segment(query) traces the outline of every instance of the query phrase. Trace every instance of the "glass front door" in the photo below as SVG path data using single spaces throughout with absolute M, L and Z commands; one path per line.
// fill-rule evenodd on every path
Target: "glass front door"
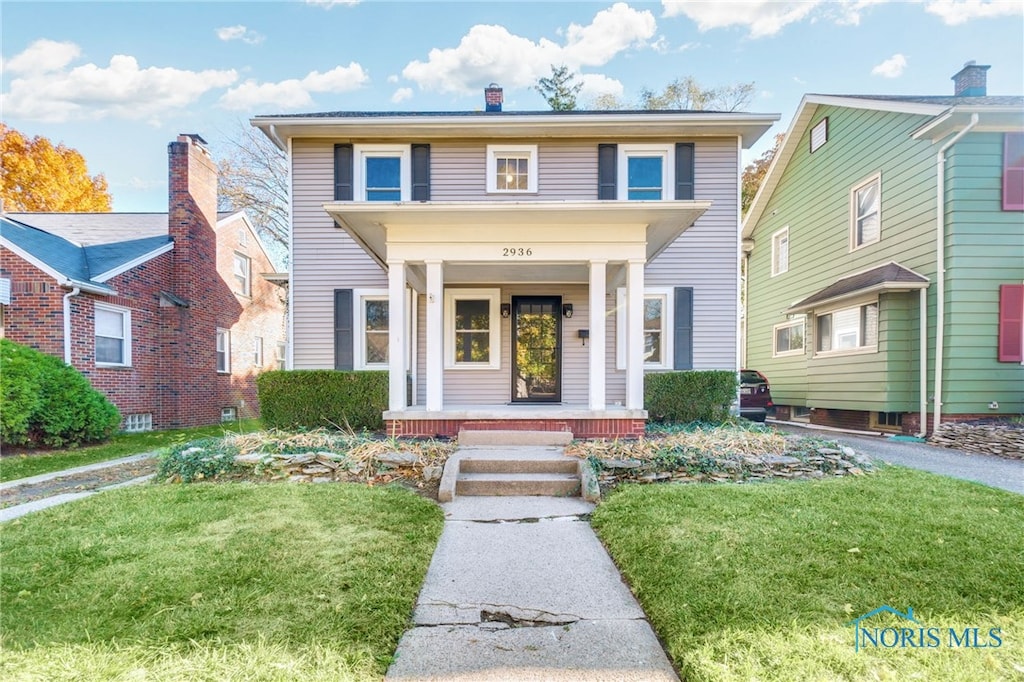
M 512 298 L 512 402 L 561 402 L 561 297 L 522 296 Z

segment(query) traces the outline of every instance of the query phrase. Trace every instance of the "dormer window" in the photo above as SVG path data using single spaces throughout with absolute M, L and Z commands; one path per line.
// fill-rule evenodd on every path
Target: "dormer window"
M 537 145 L 487 145 L 487 193 L 536 193 L 538 189 L 537 174 L 538 176 Z

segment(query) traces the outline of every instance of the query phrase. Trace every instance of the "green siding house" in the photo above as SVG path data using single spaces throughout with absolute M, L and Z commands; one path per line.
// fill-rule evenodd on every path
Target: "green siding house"
M 762 372 L 770 380 L 778 418 L 846 428 L 923 435 L 942 422 L 1024 414 L 1024 130 L 1024 97 L 986 95 L 986 67 L 970 62 L 954 76 L 954 96 L 805 95 L 743 224 L 745 269 L 744 366 Z

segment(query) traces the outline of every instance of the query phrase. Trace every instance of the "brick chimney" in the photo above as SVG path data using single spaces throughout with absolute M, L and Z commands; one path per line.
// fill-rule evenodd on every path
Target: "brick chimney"
M 484 91 L 485 97 L 486 112 L 498 112 L 502 111 L 503 97 L 503 89 L 495 83 L 491 83 Z
M 965 63 L 962 69 L 952 77 L 954 84 L 954 97 L 976 97 L 987 96 L 987 70 L 992 67 L 988 65 L 978 65 L 972 60 Z
M 174 241 L 175 294 L 191 303 L 197 301 L 197 274 L 216 271 L 217 169 L 202 137 L 197 134 L 182 134 L 168 145 L 169 165 L 169 199 L 168 209 L 169 233 Z

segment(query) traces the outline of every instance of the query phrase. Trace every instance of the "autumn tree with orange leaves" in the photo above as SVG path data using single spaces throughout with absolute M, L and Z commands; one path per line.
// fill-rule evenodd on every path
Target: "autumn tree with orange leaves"
M 111 200 L 105 177 L 101 174 L 90 177 L 85 160 L 79 152 L 60 143 L 55 147 L 46 137 L 38 136 L 29 139 L 16 130 L 0 122 L 0 198 L 6 211 L 45 212 L 110 212 Z

